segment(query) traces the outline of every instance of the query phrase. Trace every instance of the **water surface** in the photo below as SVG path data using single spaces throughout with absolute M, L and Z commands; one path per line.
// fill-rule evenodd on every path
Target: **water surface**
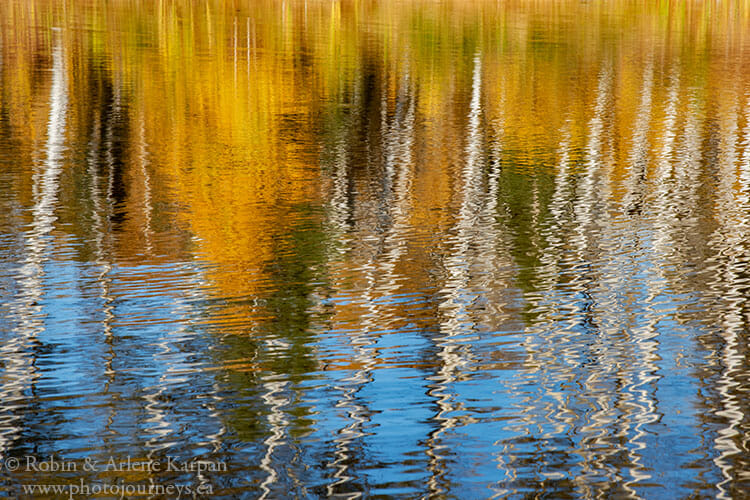
M 7 497 L 29 497 L 25 483 L 202 486 L 216 498 L 743 498 L 750 489 L 750 389 L 748 353 L 750 270 L 750 2 L 545 1 L 202 1 L 7 0 L 0 3 L 0 461 L 0 491 Z M 227 469 L 202 473 L 175 470 L 38 472 L 23 466 L 30 457 L 82 464 L 88 461 L 221 462 Z

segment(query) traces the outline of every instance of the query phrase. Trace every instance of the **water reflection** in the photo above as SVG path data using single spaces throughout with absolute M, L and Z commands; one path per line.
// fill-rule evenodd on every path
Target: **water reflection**
M 66 124 L 67 92 L 67 79 L 62 46 L 58 39 L 53 51 L 52 82 L 49 99 L 50 103 L 44 161 L 33 170 L 33 207 L 31 211 L 32 220 L 25 239 L 25 257 L 18 272 L 18 296 L 9 306 L 8 321 L 14 323 L 14 336 L 2 345 L 5 374 L 2 386 L 3 414 L 4 425 L 0 431 L 2 437 L 0 452 L 4 456 L 21 429 L 16 424 L 26 403 L 25 395 L 34 384 L 36 375 L 34 344 L 38 342 L 38 336 L 44 333 L 43 307 L 40 303 L 45 290 L 45 267 L 50 237 L 55 219 L 55 206 L 57 202 Z
M 122 476 L 88 470 L 87 481 L 206 485 L 219 497 L 498 497 L 741 498 L 748 486 L 747 285 L 750 190 L 750 119 L 744 30 L 749 28 L 746 2 L 656 5 L 530 2 L 369 2 L 67 2 L 37 1 L 0 3 L 0 367 L 0 452 L 2 458 L 54 454 L 74 460 L 132 458 L 224 460 L 228 470 L 214 475 L 166 470 Z M 31 474 L 2 470 L 3 493 L 16 497 Z M 50 482 L 73 482 L 77 475 L 47 475 Z

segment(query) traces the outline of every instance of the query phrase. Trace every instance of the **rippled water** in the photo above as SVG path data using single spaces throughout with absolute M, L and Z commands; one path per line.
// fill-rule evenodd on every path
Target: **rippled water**
M 359 1 L 4 0 L 0 10 L 0 495 L 42 498 L 23 489 L 27 484 L 200 485 L 215 498 L 372 497 L 429 498 L 745 498 L 750 490 L 750 389 L 748 351 L 750 310 L 750 2 Z M 113 459 L 157 462 L 161 470 L 84 469 L 86 460 L 104 464 Z M 217 471 L 173 470 L 164 464 L 198 460 L 225 466 Z M 79 465 L 75 471 L 34 470 L 29 459 Z

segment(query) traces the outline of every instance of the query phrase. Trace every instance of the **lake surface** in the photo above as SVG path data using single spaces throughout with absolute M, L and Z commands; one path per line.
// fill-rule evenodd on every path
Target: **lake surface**
M 0 497 L 68 498 L 68 493 L 30 492 L 28 485 L 89 486 L 78 497 L 177 497 L 155 487 L 187 487 L 213 498 L 748 498 L 750 472 L 750 1 L 452 1 L 3 0 L 0 11 Z

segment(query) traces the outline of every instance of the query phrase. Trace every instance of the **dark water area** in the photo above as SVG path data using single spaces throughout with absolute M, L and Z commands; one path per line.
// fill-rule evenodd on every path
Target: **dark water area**
M 643 498 L 749 498 L 750 474 L 750 1 L 432 1 L 6 0 L 0 3 L 0 496 L 11 498 Z

